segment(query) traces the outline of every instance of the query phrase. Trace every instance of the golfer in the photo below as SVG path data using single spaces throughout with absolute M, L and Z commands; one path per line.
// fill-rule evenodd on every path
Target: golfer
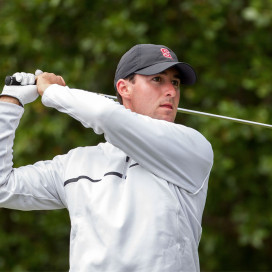
M 210 144 L 200 133 L 193 129 L 174 122 L 180 97 L 180 86 L 195 83 L 196 78 L 194 70 L 190 65 L 179 61 L 172 50 L 162 45 L 140 44 L 133 47 L 123 55 L 117 67 L 114 83 L 119 99 L 119 103 L 91 92 L 69 88 L 61 77 L 51 73 L 42 73 L 36 77 L 37 85 L 33 85 L 35 78 L 33 74 L 18 73 L 14 75 L 23 86 L 5 86 L 0 99 L 0 207 L 22 210 L 33 210 L 68 209 L 71 221 L 70 250 L 70 271 L 133 272 L 151 272 L 200 271 L 198 249 L 202 229 L 201 222 L 206 199 L 209 175 L 213 164 L 213 152 Z M 57 156 L 50 161 L 41 161 L 34 164 L 12 169 L 12 149 L 15 132 L 24 111 L 24 105 L 35 100 L 39 93 L 42 97 L 42 102 L 45 106 L 54 108 L 71 116 L 98 134 L 104 134 L 106 141 L 96 146 L 77 147 L 67 154 Z

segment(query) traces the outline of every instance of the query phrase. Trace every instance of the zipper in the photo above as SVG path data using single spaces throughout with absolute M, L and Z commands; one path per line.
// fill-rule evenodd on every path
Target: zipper
M 130 158 L 129 156 L 126 156 L 125 162 L 122 174 L 122 179 L 126 179 L 127 175 L 126 176 L 129 167 L 129 163 L 131 159 Z

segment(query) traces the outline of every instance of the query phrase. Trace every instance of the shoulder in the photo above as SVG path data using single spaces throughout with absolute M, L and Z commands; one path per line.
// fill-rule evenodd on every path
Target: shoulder
M 81 160 L 81 159 L 86 157 L 87 156 L 94 156 L 98 158 L 99 157 L 116 152 L 117 149 L 120 150 L 107 142 L 102 142 L 97 145 L 91 146 L 87 146 L 77 147 L 73 149 L 71 149 L 67 154 L 56 156 L 70 159 L 77 159 Z
M 92 146 L 85 146 L 77 147 L 73 149 L 72 149 L 66 154 L 63 156 L 72 157 L 77 156 L 81 156 L 89 154 L 98 154 L 103 152 L 103 145 L 99 144 L 98 145 Z

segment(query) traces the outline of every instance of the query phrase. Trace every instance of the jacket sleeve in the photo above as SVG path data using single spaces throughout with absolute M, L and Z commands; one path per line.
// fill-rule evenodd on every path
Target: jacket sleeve
M 55 108 L 70 115 L 81 122 L 84 126 L 93 128 L 95 132 L 99 134 L 104 133 L 106 140 L 122 150 L 142 166 L 154 174 L 182 188 L 191 193 L 197 193 L 208 179 L 213 163 L 213 152 L 210 143 L 200 133 L 193 129 L 185 126 L 172 123 L 162 120 L 158 120 L 132 112 L 119 104 L 109 99 L 96 94 L 85 91 L 56 85 L 51 85 L 45 92 L 42 99 L 43 103 L 47 106 Z
M 23 108 L 13 104 L 4 102 L 0 102 L 0 207 L 23 210 L 56 209 L 65 208 L 63 187 L 61 183 L 56 181 L 61 181 L 61 160 L 57 157 L 52 161 L 39 162 L 35 164 L 18 168 L 13 168 L 13 157 L 12 153 L 13 143 L 15 135 L 15 131 L 23 114 Z

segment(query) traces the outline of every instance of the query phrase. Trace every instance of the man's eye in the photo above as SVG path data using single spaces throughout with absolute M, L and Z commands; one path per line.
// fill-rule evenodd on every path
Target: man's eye
M 161 77 L 157 76 L 152 79 L 157 82 L 161 82 Z
M 172 83 L 174 86 L 179 87 L 180 83 L 178 80 L 173 80 Z

